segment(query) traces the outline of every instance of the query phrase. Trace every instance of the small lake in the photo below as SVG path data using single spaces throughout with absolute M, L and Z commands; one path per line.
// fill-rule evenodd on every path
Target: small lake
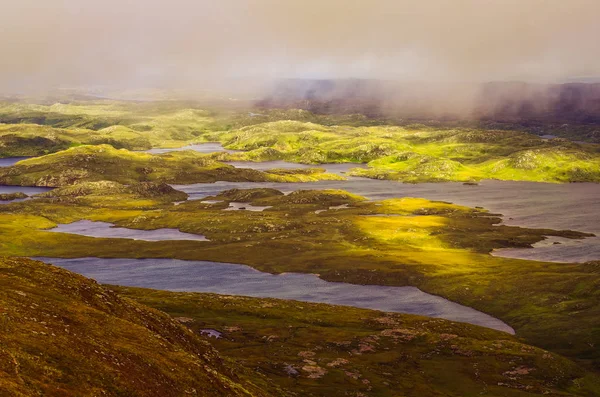
M 229 207 L 222 210 L 225 211 L 234 211 L 243 210 L 255 212 L 261 212 L 265 210 L 266 209 L 271 208 L 271 206 L 254 206 L 248 203 L 240 202 L 229 202 Z
M 221 294 L 288 299 L 310 302 L 316 302 L 403 313 L 416 314 L 478 325 L 510 333 L 515 333 L 512 328 L 498 319 L 473 309 L 424 292 L 414 287 L 367 286 L 325 281 L 312 274 L 288 273 L 276 275 L 265 273 L 244 265 L 203 261 L 187 261 L 168 259 L 113 259 L 91 258 L 62 259 L 56 258 L 35 258 L 83 275 L 101 283 L 175 291 L 198 292 L 209 292 Z
M 117 227 L 110 223 L 104 222 L 97 222 L 85 220 L 81 220 L 68 224 L 59 224 L 56 228 L 45 230 L 51 232 L 65 233 L 100 238 L 119 238 L 149 241 L 189 240 L 202 241 L 208 241 L 205 236 L 181 232 L 176 229 L 168 229 L 142 230 Z
M 220 143 L 214 142 L 208 142 L 210 143 L 205 143 L 189 145 L 178 148 L 155 148 L 145 151 L 146 153 L 155 154 L 162 154 L 177 151 L 191 150 L 194 151 L 207 154 L 217 152 L 222 152 L 233 153 L 238 151 L 225 149 Z
M 271 169 L 295 169 L 318 168 L 322 168 L 326 170 L 326 172 L 344 176 L 351 168 L 367 168 L 366 164 L 352 163 L 344 163 L 308 164 L 304 164 L 281 161 L 249 162 L 242 161 L 238 161 L 234 162 L 224 162 L 237 168 L 249 168 L 263 171 Z
M 19 161 L 31 158 L 32 157 L 9 157 L 5 158 L 0 158 L 0 167 L 8 167 L 13 165 Z
M 21 192 L 31 196 L 42 193 L 52 190 L 52 188 L 42 187 L 32 187 L 14 186 L 10 186 L 0 185 L 0 194 L 7 194 Z M 23 199 L 19 199 L 3 201 L 0 201 L 0 205 L 5 204 L 27 200 L 30 198 L 25 198 Z

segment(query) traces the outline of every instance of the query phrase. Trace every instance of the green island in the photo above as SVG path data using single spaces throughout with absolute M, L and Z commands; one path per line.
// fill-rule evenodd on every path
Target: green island
M 237 168 L 214 160 L 205 155 L 192 151 L 183 151 L 157 155 L 132 152 L 125 149 L 116 149 L 108 145 L 90 146 L 86 145 L 68 149 L 57 153 L 20 161 L 13 166 L 0 169 L 0 183 L 5 185 L 44 186 L 56 187 L 68 185 L 78 182 L 91 182 L 107 180 L 126 184 L 145 181 L 158 181 L 177 184 L 208 183 L 217 181 L 286 182 L 308 182 L 322 180 L 339 180 L 344 178 L 337 175 L 325 173 L 322 168 L 297 169 L 272 169 L 264 172 L 245 168 Z
M 373 201 L 343 190 L 302 188 L 302 182 L 343 181 L 350 176 L 416 183 L 457 181 L 473 185 L 484 179 L 545 182 L 600 182 L 600 145 L 576 143 L 566 139 L 544 139 L 518 129 L 487 129 L 468 126 L 411 124 L 372 119 L 359 115 L 319 115 L 300 110 L 254 109 L 218 110 L 177 102 L 126 102 L 100 100 L 62 104 L 0 103 L 0 157 L 32 157 L 0 168 L 0 185 L 55 188 L 39 194 L 9 193 L 0 196 L 0 273 L 1 290 L 0 347 L 0 391 L 16 395 L 47 394 L 171 395 L 348 396 L 591 396 L 600 395 L 600 262 L 558 263 L 505 258 L 489 255 L 495 249 L 532 246 L 550 236 L 580 240 L 593 235 L 576 231 L 505 226 L 501 214 L 440 201 L 407 196 Z M 106 286 L 26 257 L 73 258 L 163 258 L 244 264 L 272 274 L 291 272 L 317 274 L 322 280 L 364 285 L 412 286 L 491 315 L 514 327 L 516 336 L 472 325 L 418 316 L 304 302 Z M 122 228 L 142 230 L 172 229 L 206 237 L 207 241 L 148 241 L 120 238 L 99 238 L 48 231 L 54 227 L 83 220 L 109 223 Z M 290 194 L 271 188 L 229 189 L 197 201 L 171 186 L 219 182 L 297 182 Z M 310 168 L 276 168 L 263 171 L 227 165 L 227 161 L 277 161 L 315 165 Z M 154 148 L 176 149 L 214 141 L 230 150 L 204 154 L 191 150 L 175 150 L 160 154 L 142 152 Z M 368 167 L 351 169 L 345 177 L 327 172 L 320 163 L 362 163 Z M 261 207 L 262 211 L 228 210 L 232 203 Z M 205 329 L 220 331 L 220 339 L 203 334 Z

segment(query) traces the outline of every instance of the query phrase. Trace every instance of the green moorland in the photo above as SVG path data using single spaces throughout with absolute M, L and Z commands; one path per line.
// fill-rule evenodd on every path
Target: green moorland
M 79 182 L 90 182 L 108 180 L 126 184 L 147 181 L 159 181 L 178 184 L 207 183 L 218 181 L 287 182 L 308 182 L 322 180 L 345 179 L 342 177 L 327 173 L 321 168 L 295 169 L 272 169 L 264 172 L 250 169 L 240 169 L 219 162 L 206 155 L 191 151 L 180 151 L 157 155 L 129 151 L 125 149 L 116 149 L 109 145 L 84 145 L 51 154 L 23 160 L 10 167 L 0 168 L 0 185 L 47 186 L 53 187 L 69 185 Z
M 88 279 L 70 272 L 32 260 L 0 258 L 0 396 L 97 396 L 101 395 L 122 396 L 266 396 L 283 395 L 277 388 L 253 370 L 248 370 L 219 356 L 218 352 L 199 336 L 165 314 L 124 298 Z M 578 376 L 578 370 L 557 356 L 556 361 L 570 372 L 571 377 Z
M 304 303 L 118 288 L 120 292 L 175 316 L 192 329 L 213 328 L 225 331 L 225 338 L 211 341 L 227 359 L 206 364 L 203 353 L 216 358 L 216 353 L 185 327 L 75 275 L 26 260 L 1 260 L 0 351 L 0 394 L 78 394 L 74 387 L 83 382 L 95 393 L 152 395 L 158 389 L 164 395 L 182 395 L 195 389 L 199 395 L 211 380 L 217 396 L 229 387 L 229 395 L 292 395 L 303 390 L 322 396 L 342 389 L 348 395 L 387 395 L 398 388 L 406 395 L 487 395 L 512 396 L 546 393 L 553 395 L 599 395 L 597 372 L 600 367 L 600 263 L 558 264 L 494 257 L 489 254 L 495 248 L 526 247 L 550 235 L 584 239 L 584 233 L 501 226 L 501 216 L 477 209 L 414 198 L 402 198 L 373 202 L 343 191 L 300 191 L 285 195 L 274 189 L 229 190 L 211 198 L 221 202 L 186 201 L 187 195 L 167 185 L 217 181 L 302 182 L 342 178 L 317 169 L 259 171 L 235 168 L 222 162 L 282 160 L 299 163 L 366 163 L 368 169 L 354 168 L 349 175 L 409 182 L 474 181 L 490 179 L 554 182 L 600 182 L 600 145 L 583 145 L 563 139 L 545 140 L 506 125 L 411 124 L 403 121 L 369 119 L 360 115 L 318 115 L 299 110 L 215 109 L 190 102 L 133 102 L 90 100 L 39 104 L 0 101 L 0 157 L 39 156 L 0 170 L 0 184 L 59 187 L 32 199 L 0 205 L 0 256 L 169 258 L 243 263 L 267 272 L 302 272 L 319 274 L 324 280 L 363 284 L 413 286 L 496 316 L 516 329 L 517 338 L 478 327 L 439 320 Z M 45 231 L 57 225 L 85 219 L 140 229 L 176 228 L 183 232 L 205 235 L 210 241 L 145 241 L 86 237 Z M 201 142 L 217 142 L 241 152 L 204 154 L 184 151 L 155 155 L 136 151 L 152 148 L 177 148 Z M 263 212 L 223 211 L 232 201 L 270 207 Z M 26 198 L 22 195 L 6 194 L 0 200 Z M 192 378 L 188 368 L 205 369 Z M 579 139 L 561 126 L 561 135 Z M 590 376 L 580 366 L 596 373 Z
M 511 335 L 465 324 L 417 316 L 388 313 L 346 307 L 272 299 L 265 299 L 195 293 L 182 293 L 122 287 L 112 287 L 120 294 L 149 306 L 166 312 L 199 334 L 205 329 L 221 331 L 221 338 L 205 337 L 221 354 L 248 368 L 256 369 L 277 385 L 303 396 L 404 396 L 408 397 L 437 396 L 470 396 L 593 395 L 600 392 L 600 382 L 560 356 L 526 345 Z
M 469 182 L 485 179 L 515 180 L 553 182 L 600 182 L 600 145 L 584 145 L 561 139 L 546 140 L 502 125 L 500 130 L 495 125 L 463 126 L 452 124 L 409 124 L 399 121 L 369 119 L 360 115 L 316 115 L 302 110 L 216 110 L 185 102 L 156 102 L 144 103 L 109 101 L 87 101 L 65 104 L 39 105 L 8 102 L 0 103 L 0 135 L 0 157 L 46 154 L 82 144 L 109 144 L 117 148 L 146 149 L 153 147 L 179 147 L 192 143 L 218 141 L 230 149 L 238 149 L 246 152 L 214 155 L 219 159 L 256 161 L 281 160 L 310 164 L 351 162 L 368 163 L 369 169 L 355 169 L 351 175 L 408 182 L 464 181 Z
M 598 263 L 576 264 L 545 263 L 489 256 L 491 250 L 504 247 L 525 247 L 550 235 L 578 238 L 587 236 L 578 232 L 529 229 L 500 225 L 501 218 L 484 210 L 413 198 L 391 199 L 375 203 L 342 191 L 299 191 L 286 195 L 272 189 L 230 190 L 212 199 L 223 201 L 213 204 L 191 201 L 173 205 L 184 198 L 184 194 L 160 183 L 124 186 L 114 182 L 94 182 L 59 188 L 30 200 L 0 206 L 0 255 L 10 256 L 171 258 L 242 263 L 267 272 L 302 272 L 319 274 L 325 280 L 364 284 L 391 285 L 411 285 L 496 316 L 511 325 L 523 339 L 529 343 L 595 366 L 600 362 L 600 354 L 596 347 L 600 342 L 600 268 Z M 44 231 L 60 223 L 70 223 L 81 219 L 110 222 L 123 227 L 142 229 L 176 228 L 183 232 L 206 235 L 210 242 L 184 241 L 150 242 L 136 240 L 96 238 Z M 240 211 L 223 211 L 232 200 L 271 207 L 262 212 Z

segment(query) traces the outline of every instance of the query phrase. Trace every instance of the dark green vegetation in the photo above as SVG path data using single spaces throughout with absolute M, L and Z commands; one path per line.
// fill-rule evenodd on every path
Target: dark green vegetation
M 439 202 L 409 198 L 370 202 L 342 191 L 299 191 L 285 196 L 273 189 L 232 190 L 214 198 L 224 200 L 214 205 L 190 200 L 175 206 L 171 202 L 181 200 L 181 195 L 166 186 L 149 188 L 145 184 L 126 187 L 113 183 L 101 182 L 60 188 L 34 199 L 0 207 L 0 254 L 18 256 L 81 257 L 151 257 L 208 260 L 248 264 L 266 272 L 298 272 L 317 273 L 325 280 L 364 284 L 393 285 L 411 285 L 493 315 L 507 322 L 529 343 L 591 363 L 598 361 L 600 303 L 598 264 L 556 264 L 493 257 L 488 254 L 494 248 L 527 246 L 549 235 L 582 238 L 585 234 L 575 232 L 528 229 L 498 225 L 500 218 L 485 211 Z M 183 232 L 206 235 L 210 242 L 183 241 L 149 242 L 121 239 L 101 239 L 58 233 L 46 233 L 43 229 L 82 219 L 110 222 L 125 227 L 144 229 L 176 228 Z M 272 207 L 262 212 L 223 211 L 228 201 L 242 201 Z
M 208 156 L 192 151 L 181 151 L 158 155 L 132 152 L 124 149 L 116 149 L 109 145 L 86 146 L 73 148 L 45 156 L 23 160 L 13 166 L 0 169 L 0 184 L 30 186 L 49 186 L 53 187 L 69 185 L 79 182 L 91 182 L 108 180 L 126 184 L 145 181 L 158 181 L 177 184 L 208 183 L 217 181 L 288 182 L 304 182 L 331 179 L 344 179 L 338 176 L 326 173 L 321 168 L 307 169 L 258 171 L 250 169 L 240 169 L 215 161 Z
M 165 311 L 199 334 L 205 329 L 213 329 L 222 333 L 221 338 L 206 337 L 208 341 L 224 355 L 249 368 L 257 369 L 276 384 L 304 396 L 462 396 L 468 396 L 593 395 L 600 392 L 600 385 L 594 377 L 562 357 L 524 344 L 517 339 L 504 333 L 470 325 L 417 316 L 395 314 L 322 304 L 193 293 L 177 293 L 115 286 L 116 291 L 146 305 Z
M 195 142 L 219 141 L 229 149 L 244 149 L 245 153 L 217 154 L 219 160 L 248 160 L 252 161 L 283 160 L 310 164 L 332 162 L 337 163 L 350 162 L 369 163 L 369 169 L 354 169 L 353 175 L 410 182 L 467 181 L 490 179 L 556 182 L 600 182 L 600 146 L 578 144 L 562 139 L 545 140 L 534 135 L 501 126 L 487 125 L 478 127 L 435 124 L 409 124 L 399 121 L 369 119 L 360 115 L 317 115 L 301 110 L 218 111 L 195 108 L 192 103 L 134 103 L 110 101 L 39 105 L 7 103 L 0 105 L 0 121 L 8 124 L 0 129 L 0 156 L 39 155 L 83 144 L 110 144 L 116 148 L 145 149 L 152 147 L 179 147 Z M 63 170 L 50 168 L 53 173 Z
M 29 396 L 36 395 L 59 396 L 108 395 L 118 396 L 265 396 L 280 395 L 276 389 L 253 371 L 247 371 L 221 358 L 217 352 L 197 335 L 165 314 L 124 298 L 88 279 L 43 263 L 24 259 L 0 259 L 0 396 Z M 248 381 L 250 376 L 256 384 Z

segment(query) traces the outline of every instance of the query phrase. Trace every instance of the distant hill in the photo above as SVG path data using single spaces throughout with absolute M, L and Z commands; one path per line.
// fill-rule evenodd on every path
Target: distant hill
M 300 108 L 318 113 L 360 113 L 372 116 L 393 116 L 418 119 L 432 118 L 442 120 L 462 119 L 489 120 L 509 122 L 538 121 L 551 122 L 600 123 L 600 83 L 539 84 L 516 82 L 494 82 L 483 84 L 462 84 L 404 83 L 392 81 L 352 79 L 340 80 L 317 80 L 289 79 L 279 81 L 274 87 L 257 105 L 264 107 Z

